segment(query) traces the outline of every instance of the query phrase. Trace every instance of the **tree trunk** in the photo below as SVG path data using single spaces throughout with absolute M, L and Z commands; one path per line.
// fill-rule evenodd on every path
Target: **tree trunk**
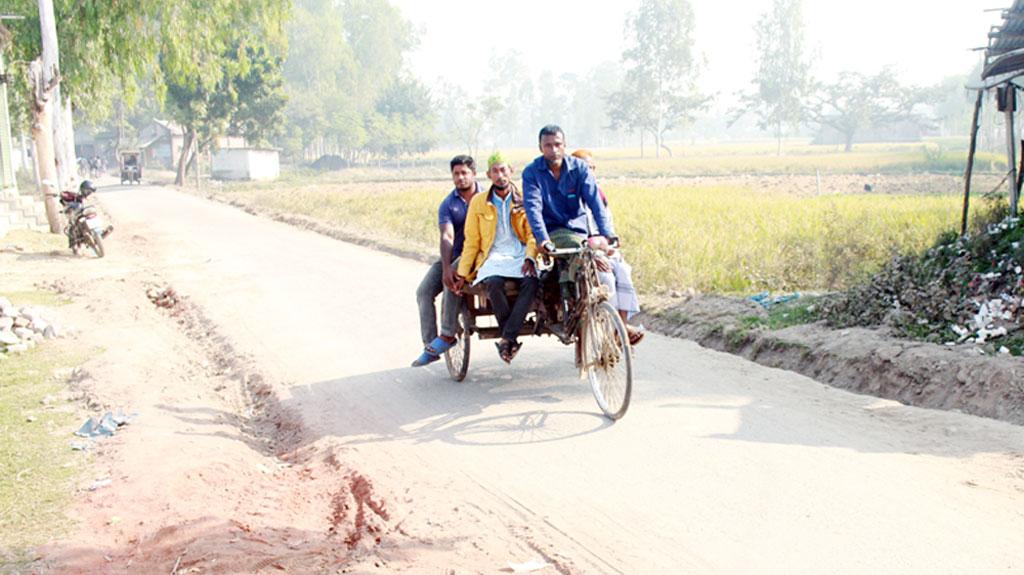
M 185 134 L 184 141 L 182 146 L 177 168 L 177 172 L 175 182 L 176 187 L 185 185 L 185 181 L 188 165 L 191 159 L 193 148 L 195 144 L 196 136 L 194 129 L 189 128 Z
M 640 141 L 641 155 L 641 159 L 643 159 L 645 155 L 645 132 L 642 128 L 640 134 L 641 138 Z
M 844 152 L 848 153 L 853 151 L 854 132 L 846 132 L 845 135 L 845 143 Z
M 659 135 L 659 148 L 665 150 L 668 154 L 670 158 L 674 157 L 671 149 L 665 143 L 665 130 Z
M 777 150 L 777 157 L 781 157 L 781 147 L 782 129 L 782 125 L 779 121 L 776 126 Z
M 31 129 L 35 150 L 35 158 L 39 176 L 40 192 L 43 196 L 50 232 L 56 234 L 61 232 L 61 220 L 57 202 L 59 191 L 59 184 L 54 152 L 52 116 L 53 112 L 52 97 L 60 79 L 57 75 L 46 80 L 41 58 L 30 64 L 30 72 L 32 123 Z

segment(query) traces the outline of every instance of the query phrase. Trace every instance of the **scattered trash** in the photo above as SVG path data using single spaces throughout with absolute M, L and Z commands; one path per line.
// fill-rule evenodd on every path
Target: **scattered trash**
M 88 451 L 93 446 L 92 442 L 86 441 L 72 441 L 70 444 L 71 449 L 75 451 Z
M 540 570 L 550 566 L 551 565 L 539 557 L 530 561 L 523 563 L 518 563 L 508 562 L 508 566 L 516 573 L 526 573 Z
M 768 309 L 776 305 L 793 301 L 801 297 L 801 294 L 798 292 L 772 297 L 770 292 L 765 291 L 751 296 L 748 299 L 762 306 L 763 308 Z
M 897 335 L 942 344 L 987 345 L 990 353 L 1003 347 L 1016 356 L 1024 352 L 1024 253 L 1020 249 L 1024 228 L 1018 218 L 1005 218 L 962 236 L 947 234 L 923 254 L 896 256 L 880 271 L 864 283 L 826 299 L 823 316 L 833 327 L 862 326 L 889 326 Z
M 106 487 L 112 484 L 112 480 L 108 478 L 103 479 L 99 479 L 93 482 L 88 488 L 89 491 L 95 491 L 102 488 Z
M 36 416 L 32 415 L 30 415 L 26 417 L 26 422 L 31 423 L 37 421 L 37 420 Z
M 123 412 L 119 411 L 117 413 L 107 412 L 98 420 L 91 417 L 74 433 L 76 436 L 89 438 L 108 437 L 113 436 L 119 428 L 131 422 L 138 414 L 133 414 L 127 417 Z

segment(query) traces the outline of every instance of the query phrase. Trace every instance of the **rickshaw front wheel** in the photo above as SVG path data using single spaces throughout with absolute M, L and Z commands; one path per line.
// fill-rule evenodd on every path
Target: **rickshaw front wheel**
M 592 306 L 588 311 L 582 333 L 583 368 L 591 385 L 597 403 L 606 416 L 614 421 L 623 417 L 629 406 L 632 386 L 632 351 L 625 326 L 615 307 L 605 301 Z

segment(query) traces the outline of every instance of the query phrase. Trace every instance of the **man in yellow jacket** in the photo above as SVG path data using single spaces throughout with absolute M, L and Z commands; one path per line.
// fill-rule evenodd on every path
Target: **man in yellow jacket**
M 492 183 L 487 193 L 476 194 L 470 202 L 465 224 L 465 238 L 457 272 L 459 279 L 455 287 L 460 289 L 467 280 L 474 284 L 484 283 L 501 332 L 501 339 L 497 345 L 500 357 L 508 363 L 512 360 L 521 345 L 518 341 L 518 334 L 529 311 L 539 285 L 534 262 L 537 254 L 536 244 L 523 207 L 521 193 L 512 181 L 513 168 L 497 151 L 488 160 L 488 176 Z M 518 294 L 514 305 L 510 306 L 504 287 L 506 280 L 518 280 Z

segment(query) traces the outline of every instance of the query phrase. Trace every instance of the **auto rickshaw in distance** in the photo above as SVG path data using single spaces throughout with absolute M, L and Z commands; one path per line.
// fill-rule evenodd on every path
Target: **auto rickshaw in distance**
M 119 156 L 120 164 L 120 178 L 121 184 L 130 184 L 132 183 L 141 184 L 142 171 L 141 154 L 138 150 L 126 150 L 120 152 Z

